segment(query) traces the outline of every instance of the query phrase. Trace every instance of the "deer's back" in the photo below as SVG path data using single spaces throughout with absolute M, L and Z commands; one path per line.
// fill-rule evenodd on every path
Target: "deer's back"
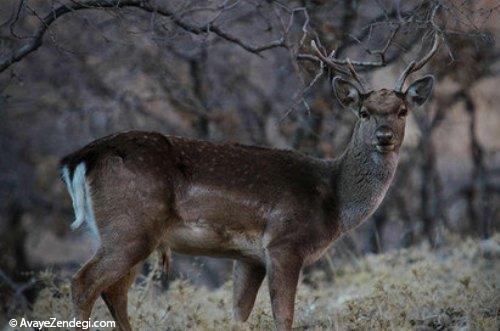
M 165 135 L 153 132 L 130 131 L 109 136 L 94 141 L 83 148 L 63 158 L 61 164 L 67 165 L 71 174 L 80 162 L 85 162 L 88 175 L 92 173 L 110 158 L 120 158 L 129 169 L 140 174 L 150 173 L 161 177 L 168 176 L 174 178 L 178 186 L 197 185 L 230 190 L 237 194 L 252 194 L 267 199 L 288 194 L 299 196 L 309 196 L 314 195 L 325 178 L 326 173 L 321 173 L 322 165 L 321 161 L 290 151 L 236 144 L 217 144 L 211 142 Z

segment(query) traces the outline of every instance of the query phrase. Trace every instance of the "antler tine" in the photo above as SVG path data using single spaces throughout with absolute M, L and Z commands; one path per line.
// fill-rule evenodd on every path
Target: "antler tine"
M 401 92 L 403 88 L 404 83 L 406 79 L 410 74 L 419 70 L 424 66 L 437 51 L 439 46 L 440 40 L 441 39 L 437 32 L 435 32 L 434 37 L 433 46 L 426 55 L 421 58 L 418 62 L 414 60 L 409 63 L 405 68 L 397 80 L 395 84 L 395 91 Z
M 349 75 L 349 71 L 344 68 L 338 64 L 334 62 L 322 53 L 319 49 L 314 40 L 311 41 L 311 46 L 316 53 L 317 55 L 323 63 L 327 65 L 336 71 L 340 72 L 346 75 Z
M 358 84 L 364 94 L 365 90 L 362 81 L 360 77 L 355 70 L 355 69 L 349 58 L 346 59 L 347 65 L 346 63 L 347 69 L 343 66 L 339 64 L 334 62 L 331 58 L 323 54 L 319 49 L 314 40 L 311 42 L 311 46 L 318 56 L 322 62 L 330 67 L 334 70 L 354 79 Z
M 350 73 L 352 77 L 358 84 L 361 89 L 362 94 L 363 93 L 366 93 L 366 89 L 365 91 L 364 85 L 361 78 L 355 70 L 355 69 L 349 58 L 346 58 L 348 68 Z

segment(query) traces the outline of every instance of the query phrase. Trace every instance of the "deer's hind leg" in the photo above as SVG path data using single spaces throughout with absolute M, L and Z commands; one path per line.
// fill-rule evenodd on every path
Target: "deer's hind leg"
M 90 175 L 90 189 L 94 217 L 99 238 L 100 246 L 93 258 L 82 267 L 73 278 L 72 286 L 73 302 L 76 317 L 81 320 L 88 320 L 96 299 L 102 294 L 111 310 L 114 317 L 122 329 L 130 328 L 126 308 L 126 294 L 132 278 L 131 271 L 139 263 L 148 257 L 159 245 L 166 231 L 171 209 L 169 202 L 170 193 L 166 181 L 155 180 L 137 170 L 133 172 L 123 166 L 120 160 L 113 159 Z M 111 172 L 114 176 L 106 176 Z
M 152 156 L 158 150 L 152 150 L 151 144 L 145 144 L 139 148 L 134 145 L 122 147 L 121 155 L 103 154 L 90 171 L 85 174 L 85 180 L 86 222 L 95 221 L 92 227 L 99 238 L 100 246 L 93 258 L 82 267 L 73 278 L 72 285 L 73 304 L 76 317 L 81 320 L 88 320 L 96 299 L 103 293 L 117 322 L 123 329 L 130 328 L 126 308 L 126 294 L 131 280 L 126 277 L 136 265 L 145 259 L 160 245 L 167 231 L 169 220 L 174 219 L 174 191 L 170 174 L 175 168 L 169 169 L 168 158 L 164 158 L 161 169 L 156 163 L 158 159 Z
M 146 241 L 138 240 L 129 243 L 115 242 L 114 245 L 104 245 L 99 248 L 94 257 L 81 268 L 72 279 L 72 287 L 73 303 L 76 316 L 79 320 L 89 320 L 91 311 L 96 299 L 103 293 L 114 302 L 112 310 L 115 310 L 117 322 L 120 324 L 129 319 L 126 315 L 126 292 L 128 289 L 131 277 L 130 272 L 138 263 L 146 258 L 155 247 Z M 127 327 L 127 322 L 123 325 Z
M 136 266 L 131 269 L 126 275 L 102 292 L 101 296 L 108 308 L 111 314 L 117 323 L 120 330 L 125 331 L 131 330 L 127 307 L 128 303 L 128 291 L 138 272 L 138 267 Z

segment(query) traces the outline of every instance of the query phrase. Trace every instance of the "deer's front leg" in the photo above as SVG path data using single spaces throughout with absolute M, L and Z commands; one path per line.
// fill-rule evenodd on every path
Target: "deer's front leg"
M 267 263 L 267 272 L 272 309 L 276 327 L 277 330 L 291 330 L 293 322 L 295 296 L 300 272 L 302 266 L 303 260 L 300 256 L 291 250 L 277 248 L 268 250 Z
M 235 261 L 233 269 L 233 311 L 234 319 L 238 322 L 242 322 L 246 321 L 254 305 L 255 299 L 266 273 L 265 267 L 240 261 Z

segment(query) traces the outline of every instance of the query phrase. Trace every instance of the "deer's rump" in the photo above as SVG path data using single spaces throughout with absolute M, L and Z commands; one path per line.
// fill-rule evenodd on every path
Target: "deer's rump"
M 166 224 L 166 220 L 172 216 L 172 204 L 174 200 L 173 185 L 176 177 L 182 177 L 182 172 L 176 166 L 176 161 L 171 145 L 166 137 L 160 134 L 144 132 L 128 132 L 102 138 L 63 158 L 60 163 L 61 177 L 66 184 L 73 203 L 75 214 L 75 220 L 72 224 L 73 230 L 85 223 L 99 241 L 105 236 L 129 227 L 134 223 L 140 223 L 145 232 L 161 232 Z

